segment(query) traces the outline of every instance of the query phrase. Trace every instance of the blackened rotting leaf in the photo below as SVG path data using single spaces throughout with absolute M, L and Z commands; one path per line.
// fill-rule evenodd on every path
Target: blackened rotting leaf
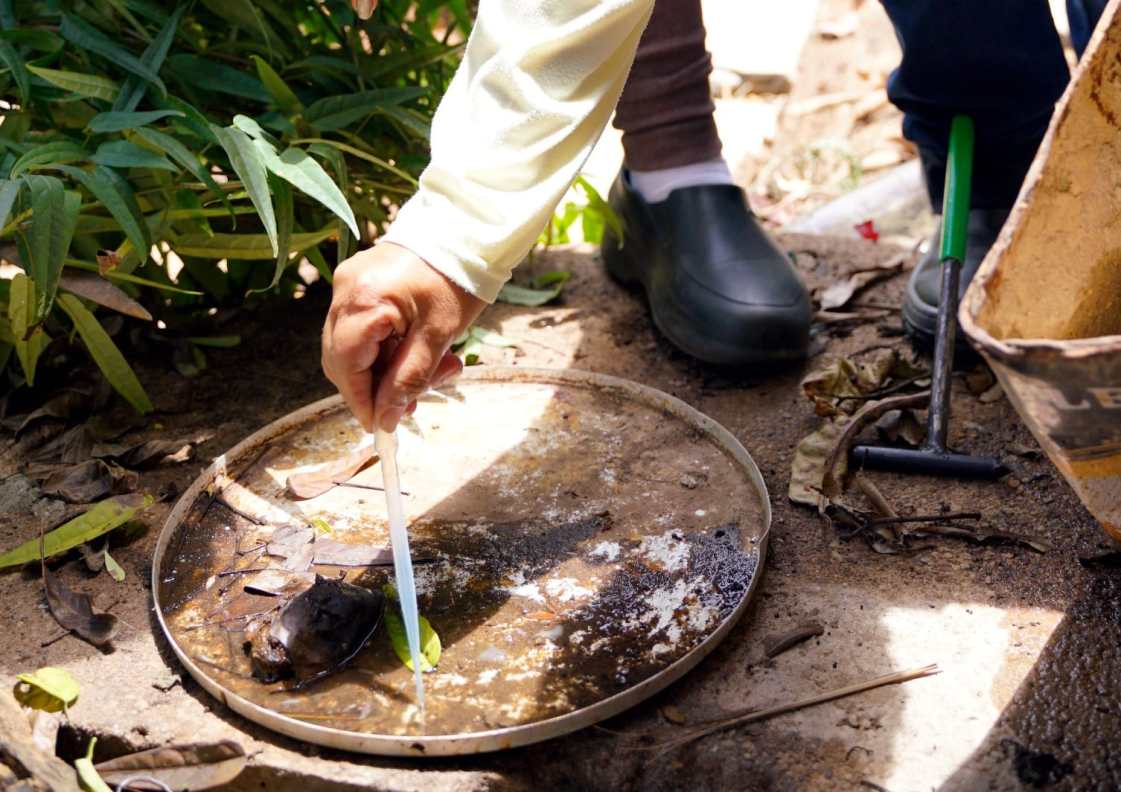
M 186 461 L 193 446 L 187 440 L 150 440 L 131 446 L 102 446 L 93 448 L 93 455 L 103 458 L 111 459 L 124 467 L 132 469 L 143 469 L 155 466 L 168 457 L 174 457 L 176 461 Z
M 1121 552 L 1110 552 L 1098 556 L 1090 557 L 1083 557 L 1079 559 L 1080 563 L 1084 568 L 1101 570 L 1102 569 L 1121 569 Z
M 44 566 L 43 577 L 47 600 L 50 611 L 60 626 L 76 633 L 96 646 L 103 646 L 111 641 L 119 629 L 119 621 L 115 615 L 107 613 L 97 613 L 93 611 L 91 597 L 87 594 L 74 592 L 50 573 Z
M 292 599 L 269 623 L 263 623 L 251 636 L 247 648 L 251 656 L 254 676 L 266 684 L 290 677 L 295 680 L 295 688 L 302 688 L 343 668 L 368 642 L 382 622 L 386 600 L 382 593 L 337 580 L 317 576 L 315 583 L 306 591 Z
M 1035 788 L 1043 788 L 1059 782 L 1072 773 L 1074 768 L 1070 763 L 1062 762 L 1051 753 L 1034 751 L 1009 738 L 1005 738 L 1001 743 L 1006 752 L 1011 748 L 1013 767 L 1019 780 Z
M 98 459 L 91 459 L 82 463 L 55 469 L 46 476 L 42 484 L 44 494 L 72 503 L 89 503 L 97 501 L 111 494 L 123 494 L 134 491 L 138 485 L 137 474 Z

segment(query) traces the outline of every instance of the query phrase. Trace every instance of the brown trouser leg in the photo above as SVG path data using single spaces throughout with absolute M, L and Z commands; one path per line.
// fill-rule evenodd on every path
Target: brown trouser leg
M 653 14 L 640 42 L 635 61 L 616 111 L 614 125 L 622 131 L 626 167 L 635 170 L 656 170 L 712 160 L 721 155 L 721 145 L 713 117 L 714 106 L 710 94 L 708 76 L 711 71 L 711 60 L 705 46 L 705 33 L 700 0 L 657 0 Z

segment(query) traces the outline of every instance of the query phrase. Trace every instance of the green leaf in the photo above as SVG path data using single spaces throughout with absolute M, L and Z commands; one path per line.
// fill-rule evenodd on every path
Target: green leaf
M 9 296 L 8 317 L 16 353 L 29 386 L 34 384 L 37 362 L 48 340 L 41 327 L 36 326 L 35 313 L 37 301 L 35 282 L 22 273 L 18 273 L 11 281 Z
M 91 541 L 124 524 L 154 503 L 153 496 L 135 494 L 116 497 L 101 501 L 79 516 L 45 534 L 43 557 L 50 558 L 87 542 Z M 36 537 L 0 556 L 0 569 L 9 568 L 40 560 L 39 538 Z
M 398 611 L 399 607 L 396 596 L 392 596 L 390 605 L 385 610 L 385 623 L 395 654 L 408 669 L 412 672 L 413 666 L 405 628 Z M 423 616 L 419 616 L 420 636 L 420 653 L 421 671 L 426 673 L 435 671 L 441 657 L 442 647 L 440 639 L 428 620 Z
M 465 366 L 473 366 L 479 363 L 483 345 L 479 339 L 469 333 L 468 337 L 459 352 Z
M 111 788 L 106 784 L 99 774 L 93 763 L 94 750 L 97 738 L 91 736 L 86 755 L 74 761 L 75 767 L 79 780 L 80 785 L 85 792 L 114 792 Z
M 269 179 L 275 201 L 277 215 L 278 235 L 278 253 L 273 277 L 267 287 L 250 291 L 266 291 L 275 287 L 281 279 L 291 260 L 291 239 L 295 223 L 293 190 L 289 183 L 273 176 Z M 268 145 L 261 141 L 257 141 L 258 145 Z
M 0 180 L 0 228 L 6 226 L 13 205 L 18 196 L 21 185 L 19 181 L 9 180 Z
M 258 76 L 265 88 L 274 100 L 280 110 L 289 115 L 296 115 L 302 111 L 303 106 L 297 97 L 283 80 L 264 59 L 257 55 L 251 56 L 255 63 Z
M 221 199 L 231 217 L 234 217 L 234 210 L 225 191 L 214 180 L 207 169 L 189 149 L 173 137 L 157 130 L 148 128 L 139 128 L 135 130 L 136 136 L 153 146 L 163 151 L 192 173 L 216 195 Z
M 167 95 L 166 86 L 154 70 L 131 53 L 119 46 L 101 31 L 77 17 L 64 13 L 59 31 L 63 37 L 80 49 L 100 55 L 115 65 L 152 84 L 158 89 L 161 95 Z
M 470 327 L 470 335 L 481 343 L 490 346 L 500 348 L 517 348 L 517 343 L 505 337 L 494 331 L 478 326 Z
M 319 535 L 330 535 L 334 533 L 334 529 L 332 525 L 322 518 L 314 518 L 310 521 L 312 526 Z
M 91 356 L 113 388 L 141 414 L 152 411 L 153 407 L 150 400 L 132 369 L 112 340 L 95 318 L 76 296 L 64 294 L 59 297 L 58 304 L 71 319 Z
M 163 170 L 178 173 L 180 169 L 160 154 L 123 139 L 102 143 L 90 160 L 101 165 L 120 168 L 141 168 Z
M 15 178 L 27 171 L 49 165 L 83 161 L 88 159 L 89 155 L 82 147 L 72 141 L 57 141 L 37 146 L 23 155 L 13 164 L 10 174 L 10 178 Z
M 104 558 L 105 569 L 114 580 L 118 582 L 123 582 L 126 577 L 126 572 L 119 564 L 109 553 L 106 547 L 103 552 Z
M 189 342 L 199 346 L 215 348 L 234 348 L 241 344 L 241 338 L 238 334 L 228 336 L 207 336 L 203 337 L 197 336 L 188 337 Z
M 111 102 L 118 95 L 119 87 L 117 83 L 106 78 L 93 75 L 75 72 L 54 70 L 36 66 L 28 65 L 29 71 L 55 86 L 88 98 L 97 99 Z
M 78 699 L 81 687 L 68 670 L 47 666 L 39 669 L 32 673 L 22 673 L 17 675 L 18 683 L 13 691 L 16 699 L 21 705 L 46 712 L 57 712 L 65 710 Z
M 204 292 L 179 288 L 172 285 L 129 274 L 112 271 L 103 276 L 112 281 L 123 282 L 156 289 L 171 293 L 189 296 L 201 296 Z M 99 267 L 95 264 L 74 259 L 67 259 L 66 266 L 93 272 L 99 272 Z
M 88 131 L 94 134 L 103 134 L 136 129 L 168 117 L 184 117 L 185 113 L 175 110 L 165 109 L 152 111 L 136 112 L 103 112 L 93 117 L 87 126 Z
M 53 303 L 58 281 L 74 232 L 81 202 L 78 193 L 64 190 L 62 182 L 57 178 L 39 175 L 30 175 L 23 178 L 30 191 L 33 215 L 30 223 L 28 272 L 35 284 L 38 298 L 35 315 L 36 320 L 44 318 Z
M 354 235 L 358 235 L 357 221 L 342 192 L 322 167 L 303 150 L 295 148 L 289 148 L 278 156 L 269 144 L 258 140 L 256 144 L 267 167 L 270 171 L 293 185 L 306 195 L 320 203 L 343 221 Z
M 341 151 L 330 146 L 319 143 L 313 143 L 308 147 L 308 151 L 324 159 L 329 163 L 335 174 L 334 182 L 344 196 L 349 193 L 349 173 L 346 160 Z M 349 229 L 345 229 L 340 231 L 337 244 L 336 261 L 341 262 L 352 256 L 354 236 Z M 326 279 L 330 283 L 330 277 Z
M 498 301 L 518 305 L 534 307 L 545 305 L 558 297 L 571 274 L 560 272 L 552 272 L 544 275 L 534 283 L 535 288 L 520 286 L 510 283 L 505 284 L 501 289 L 497 297 Z
M 148 251 L 151 246 L 147 226 L 128 181 L 112 169 L 103 165 L 98 165 L 92 172 L 65 166 L 57 168 L 81 184 L 99 201 L 103 204 L 120 226 L 137 251 Z
M 24 62 L 12 44 L 5 40 L 0 40 L 0 59 L 10 70 L 17 87 L 21 106 L 26 107 L 30 100 L 30 76 Z
M 167 63 L 182 81 L 208 93 L 221 93 L 249 99 L 267 105 L 272 98 L 258 79 L 243 72 L 213 60 L 201 56 L 188 54 L 177 54 L 168 58 Z
M 158 35 L 154 38 L 140 58 L 141 62 L 157 73 L 161 68 L 173 41 L 182 15 L 187 8 L 187 3 L 180 3 L 166 22 Z M 148 82 L 134 75 L 126 80 L 113 106 L 114 111 L 133 112 L 147 91 Z
M 584 241 L 597 244 L 602 241 L 603 224 L 611 229 L 616 239 L 624 239 L 624 230 L 622 221 L 614 210 L 602 197 L 593 185 L 582 176 L 577 176 L 574 183 L 582 189 L 588 202 L 586 212 L 590 212 L 600 224 L 597 239 L 596 233 L 589 228 L 587 219 L 585 219 L 585 226 Z
M 315 102 L 304 111 L 303 116 L 306 122 L 319 131 L 331 131 L 343 128 L 383 108 L 401 104 L 429 93 L 429 89 L 420 87 L 398 87 L 372 90 L 324 98 Z
M 277 255 L 268 236 L 257 234 L 215 234 L 211 236 L 199 234 L 177 236 L 172 243 L 172 247 L 179 256 L 209 259 L 271 260 Z M 332 224 L 316 232 L 291 234 L 291 251 L 299 252 L 316 245 L 337 233 L 338 229 Z
M 275 215 L 268 187 L 267 169 L 259 150 L 252 139 L 241 130 L 231 127 L 224 128 L 212 125 L 212 130 L 230 159 L 231 165 L 246 189 L 253 204 L 256 208 L 271 245 L 271 257 L 279 256 L 278 235 Z

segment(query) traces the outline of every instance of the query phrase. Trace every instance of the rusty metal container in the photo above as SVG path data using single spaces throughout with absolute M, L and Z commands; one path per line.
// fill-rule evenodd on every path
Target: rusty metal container
M 1057 109 L 1008 222 L 966 294 L 958 317 L 964 333 L 992 366 L 1012 403 L 1056 466 L 1113 539 L 1121 543 L 1121 20 L 1114 0 L 1107 10 Z

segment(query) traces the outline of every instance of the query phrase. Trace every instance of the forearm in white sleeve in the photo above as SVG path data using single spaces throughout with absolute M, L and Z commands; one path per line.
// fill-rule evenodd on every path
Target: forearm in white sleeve
M 482 0 L 464 59 L 438 109 L 432 125 L 431 162 L 421 176 L 419 191 L 402 207 L 382 240 L 407 248 L 471 293 L 491 303 L 534 243 L 604 129 L 619 97 L 655 0 Z

